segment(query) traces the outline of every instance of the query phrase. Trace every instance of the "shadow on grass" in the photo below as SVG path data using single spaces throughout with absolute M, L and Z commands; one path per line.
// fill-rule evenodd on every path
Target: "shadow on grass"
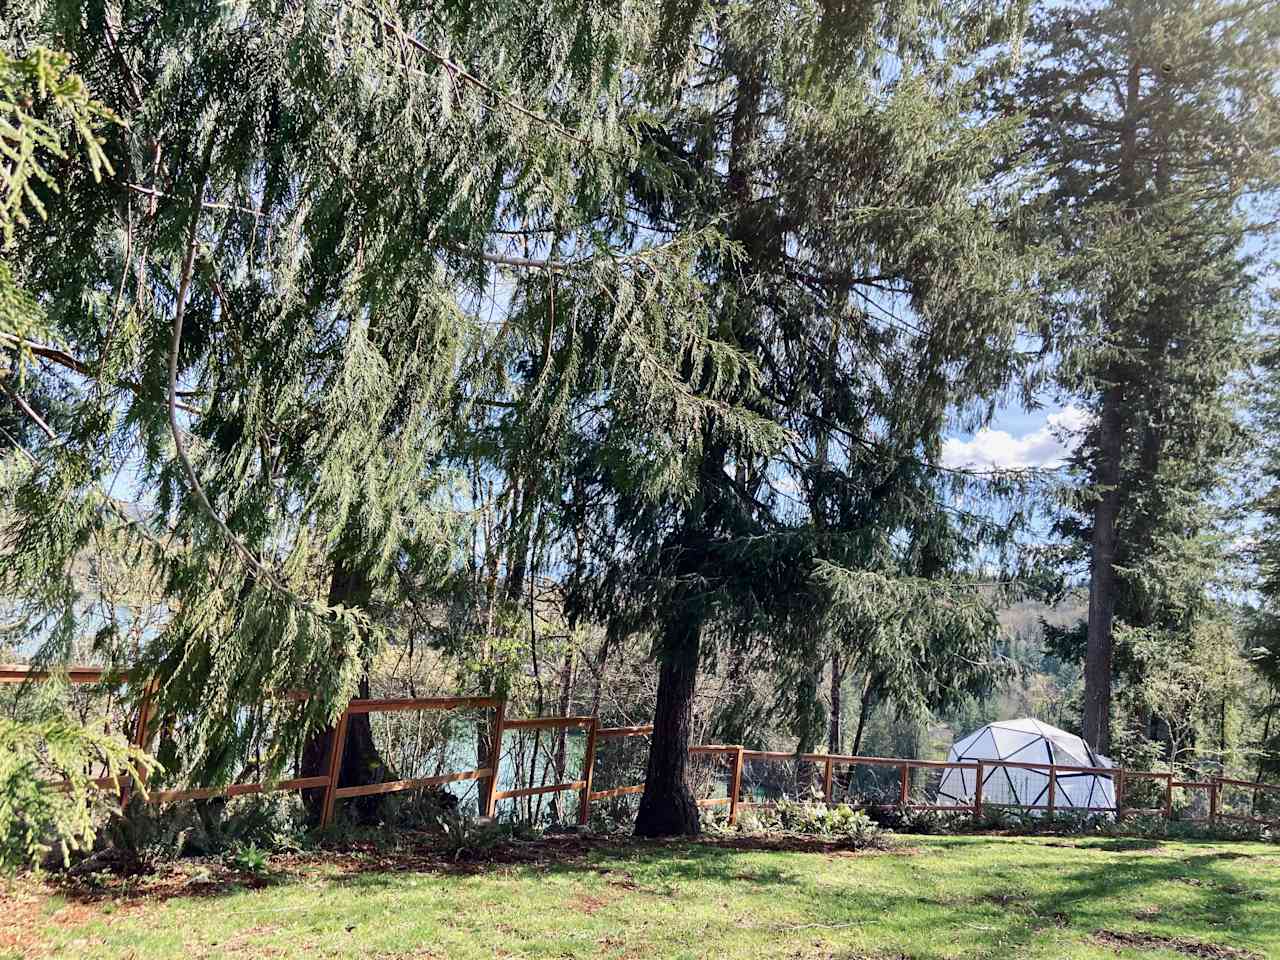
M 1250 854 L 1207 843 L 1101 838 L 1058 844 L 993 837 L 899 838 L 897 851 L 851 853 L 835 845 L 747 838 L 655 842 L 572 836 L 500 845 L 479 859 L 455 861 L 430 848 L 405 852 L 337 851 L 273 859 L 274 873 L 265 877 L 233 876 L 195 888 L 175 884 L 148 891 L 144 883 L 131 895 L 140 900 L 229 895 L 250 886 L 326 883 L 366 895 L 393 889 L 404 875 L 435 875 L 442 884 L 480 878 L 511 885 L 511 896 L 519 896 L 518 886 L 550 876 L 580 878 L 603 889 L 625 889 L 633 909 L 646 911 L 646 898 L 690 897 L 689 884 L 710 884 L 723 895 L 735 890 L 781 911 L 790 926 L 761 924 L 767 930 L 861 926 L 891 935 L 913 923 L 944 940 L 967 942 L 975 928 L 1011 956 L 1052 928 L 1087 938 L 1118 928 L 1141 929 L 1221 943 L 1224 938 L 1250 946 L 1280 942 L 1280 880 L 1243 875 L 1231 867 Z M 950 880 L 935 885 L 908 853 L 919 853 L 923 844 L 927 862 L 944 863 Z M 1177 905 L 1165 911 L 1148 904 L 1173 889 Z M 770 862 L 767 853 L 788 853 L 785 859 Z

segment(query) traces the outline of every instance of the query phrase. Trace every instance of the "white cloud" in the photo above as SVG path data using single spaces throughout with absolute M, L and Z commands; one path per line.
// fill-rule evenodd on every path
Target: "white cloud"
M 952 468 L 1007 469 L 1059 466 L 1074 447 L 1077 435 L 1088 423 L 1089 415 L 1077 407 L 1070 406 L 1048 416 L 1044 425 L 1018 438 L 1004 430 L 986 428 L 979 430 L 969 441 L 950 438 L 943 442 L 942 465 Z

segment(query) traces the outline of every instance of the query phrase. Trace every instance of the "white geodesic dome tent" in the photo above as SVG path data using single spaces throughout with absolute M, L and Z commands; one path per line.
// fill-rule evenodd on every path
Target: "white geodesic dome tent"
M 1018 763 L 1051 764 L 1072 767 L 1110 768 L 1114 765 L 1110 759 L 1096 753 L 1079 737 L 1034 719 L 1019 719 L 988 724 L 953 744 L 947 757 L 950 762 L 1007 761 Z M 1046 806 L 1048 802 L 1049 771 L 998 766 L 984 769 L 983 804 L 1031 807 Z M 1055 771 L 1055 810 L 1115 809 L 1114 780 L 1104 775 L 1069 771 Z M 937 805 L 969 806 L 973 805 L 977 770 L 945 769 L 938 787 Z

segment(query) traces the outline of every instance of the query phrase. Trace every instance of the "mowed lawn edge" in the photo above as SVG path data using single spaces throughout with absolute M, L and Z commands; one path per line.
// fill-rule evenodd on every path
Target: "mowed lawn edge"
M 652 844 L 569 841 L 513 847 L 490 862 L 454 865 L 431 856 L 323 852 L 274 859 L 267 877 L 229 876 L 218 863 L 181 862 L 133 885 L 63 891 L 25 879 L 0 888 L 6 934 L 0 934 L 0 957 L 37 958 L 303 957 L 454 958 L 504 957 L 839 958 L 846 960 L 1068 958 L 1280 957 L 1280 846 L 1252 843 L 1163 842 L 1133 839 L 899 836 L 889 852 L 854 852 L 828 848 L 750 849 L 714 841 Z

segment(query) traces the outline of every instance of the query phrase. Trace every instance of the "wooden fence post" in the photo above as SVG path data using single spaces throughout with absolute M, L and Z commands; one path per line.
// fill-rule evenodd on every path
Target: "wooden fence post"
M 1209 820 L 1210 824 L 1214 823 L 1218 818 L 1220 810 L 1220 799 L 1221 781 L 1218 776 L 1213 776 L 1210 781 L 1209 800 Z
M 589 818 L 590 794 L 592 790 L 593 778 L 593 770 L 595 761 L 597 741 L 597 733 L 599 725 L 598 716 L 592 718 L 587 734 L 587 739 L 584 763 L 584 787 L 582 787 L 578 823 L 582 826 L 587 826 Z
M 1114 798 L 1115 814 L 1118 820 L 1122 817 L 1123 811 L 1123 801 L 1125 786 L 1125 769 L 1122 767 L 1118 767 L 1113 780 L 1114 788 Z
M 1048 817 L 1052 818 L 1055 812 L 1056 788 L 1056 770 L 1055 765 L 1051 763 L 1049 767 L 1047 797 Z
M 977 761 L 976 780 L 974 794 L 974 815 L 975 821 L 981 821 L 982 817 L 983 797 L 983 792 L 985 776 L 985 768 L 982 761 Z
M 900 806 L 905 809 L 909 805 L 910 791 L 910 768 L 909 764 L 904 762 L 901 766 L 900 779 Z
M 825 762 L 824 789 L 825 803 L 830 804 L 833 798 L 833 761 L 830 755 L 828 755 Z
M 1173 774 L 1169 773 L 1166 778 L 1166 784 L 1164 810 L 1164 818 L 1172 820 Z
M 733 766 L 730 784 L 729 822 L 734 825 L 737 821 L 738 803 L 738 798 L 740 790 L 744 755 L 744 747 L 739 745 L 733 755 Z
M 486 801 L 484 814 L 488 817 L 495 816 L 499 783 L 500 765 L 502 749 L 502 740 L 505 722 L 505 716 L 506 698 L 499 700 L 495 708 L 495 724 L 493 738 L 490 753 L 490 765 L 491 771 L 489 792 Z
M 338 787 L 347 731 L 349 715 L 348 709 L 344 709 L 337 722 L 331 741 L 328 768 L 328 783 L 326 787 L 320 825 L 322 829 L 332 825 L 336 802 L 335 792 Z

